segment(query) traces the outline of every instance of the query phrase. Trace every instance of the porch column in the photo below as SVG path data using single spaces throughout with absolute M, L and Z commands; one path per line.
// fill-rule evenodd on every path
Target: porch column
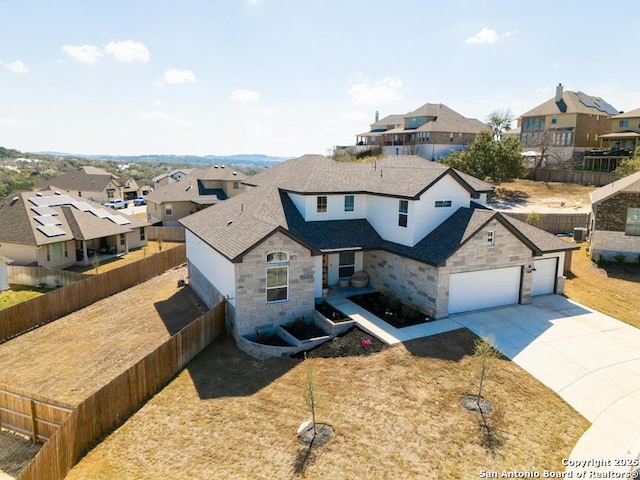
M 83 261 L 82 263 L 85 265 L 89 265 L 89 260 L 88 253 L 87 244 L 85 240 L 82 240 Z
M 124 253 L 129 253 L 128 239 L 128 235 L 126 234 L 124 234 L 125 244 L 125 249 Z

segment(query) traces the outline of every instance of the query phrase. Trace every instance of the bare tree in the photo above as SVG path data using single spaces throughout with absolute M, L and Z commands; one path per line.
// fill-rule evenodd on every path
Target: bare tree
M 511 129 L 511 125 L 514 119 L 514 117 L 510 109 L 506 108 L 508 109 L 502 110 L 495 110 L 490 113 L 486 119 L 486 123 L 491 127 L 493 134 L 495 140 L 500 140 L 502 133 Z

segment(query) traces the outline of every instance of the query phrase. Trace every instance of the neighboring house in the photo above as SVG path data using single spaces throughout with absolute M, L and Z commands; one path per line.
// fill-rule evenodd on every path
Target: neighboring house
M 615 115 L 610 118 L 611 122 L 611 133 L 600 136 L 600 147 L 605 150 L 609 150 L 614 153 L 617 152 L 632 155 L 636 148 L 640 147 L 640 108 L 628 112 Z
M 247 176 L 222 165 L 217 165 L 204 169 L 192 170 L 189 174 L 176 181 L 159 188 L 147 195 L 147 212 L 150 223 L 166 226 L 179 226 L 178 221 L 184 217 L 241 193 L 244 189 L 243 182 Z
M 76 264 L 87 265 L 91 263 L 95 255 L 126 253 L 129 249 L 141 247 L 147 244 L 145 227 L 147 223 L 87 201 L 83 198 L 49 191 L 45 192 L 21 192 L 0 202 L 0 255 L 12 258 L 15 265 L 33 265 L 63 269 Z
M 518 128 L 520 128 L 520 139 L 526 151 L 538 151 L 538 156 L 545 151 L 543 161 L 547 164 L 558 163 L 581 157 L 587 149 L 592 149 L 600 146 L 600 136 L 607 134 L 611 131 L 611 125 L 610 116 L 618 114 L 617 110 L 601 98 L 588 95 L 582 92 L 565 91 L 563 86 L 559 83 L 554 97 L 523 114 L 518 120 Z
M 601 256 L 609 261 L 616 255 L 624 255 L 627 262 L 638 262 L 640 253 L 640 171 L 628 176 L 597 189 L 590 193 L 592 208 L 590 223 L 590 250 L 592 259 L 596 260 Z
M 455 313 L 507 304 L 528 303 L 533 295 L 562 291 L 565 253 L 578 247 L 541 230 L 485 207 L 486 196 L 494 187 L 475 178 L 417 156 L 386 156 L 373 163 L 353 163 L 337 162 L 319 155 L 308 155 L 279 164 L 246 180 L 247 191 L 216 206 L 182 219 L 185 228 L 190 284 L 209 306 L 227 298 L 229 321 L 236 335 L 252 334 L 259 325 L 290 323 L 295 317 L 312 315 L 315 299 L 321 297 L 324 285 L 330 286 L 362 269 L 369 274 L 372 286 L 439 318 Z
M 152 184 L 153 190 L 169 184 L 177 181 L 181 179 L 193 171 L 193 169 L 175 169 L 171 171 L 157 176 L 152 179 Z
M 487 125 L 475 119 L 466 118 L 443 104 L 432 104 L 428 103 L 405 115 L 391 115 L 379 120 L 376 111 L 376 121 L 370 125 L 370 131 L 356 136 L 356 150 L 364 150 L 374 147 L 380 147 L 383 154 L 393 155 L 419 155 L 430 160 L 434 160 L 445 156 L 454 151 L 462 150 L 475 140 L 478 133 L 491 130 Z
M 118 177 L 102 169 L 91 166 L 84 166 L 48 180 L 41 185 L 41 189 L 54 188 L 61 192 L 63 192 L 99 203 L 104 203 L 112 199 L 132 199 L 139 196 L 139 188 L 135 180 L 129 180 Z

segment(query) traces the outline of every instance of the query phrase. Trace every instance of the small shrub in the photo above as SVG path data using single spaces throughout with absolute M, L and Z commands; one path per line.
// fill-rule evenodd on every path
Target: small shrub
M 618 254 L 614 256 L 613 255 L 613 260 L 617 263 L 619 264 L 624 263 L 626 259 L 624 254 Z
M 542 224 L 542 217 L 540 213 L 534 211 L 529 213 L 526 218 L 526 223 L 527 223 L 533 226 L 540 227 Z
M 603 255 L 601 254 L 599 254 L 595 260 L 596 264 L 601 267 L 602 266 L 605 264 L 605 259 Z

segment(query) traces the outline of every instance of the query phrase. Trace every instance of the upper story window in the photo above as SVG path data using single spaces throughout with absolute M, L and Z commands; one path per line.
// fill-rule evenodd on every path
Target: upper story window
M 622 128 L 626 128 L 630 125 L 629 124 L 628 120 L 620 120 L 619 123 L 619 127 Z
M 493 231 L 488 231 L 487 234 L 487 246 L 492 247 L 494 246 L 495 242 L 495 232 Z
M 551 124 L 557 124 L 557 115 L 553 115 L 551 118 Z
M 327 211 L 327 196 L 318 196 L 317 199 L 317 213 L 326 213 Z
M 435 202 L 435 206 L 436 208 L 447 207 L 451 207 L 452 205 L 452 201 L 450 200 L 436 200 Z
M 345 195 L 344 200 L 344 211 L 347 212 L 352 212 L 354 211 L 355 199 L 354 195 Z
M 111 189 L 110 189 L 108 190 L 107 191 L 107 197 L 111 199 L 115 197 L 115 191 Z
M 627 208 L 627 216 L 625 230 L 626 235 L 640 236 L 640 208 Z
M 399 200 L 398 221 L 398 225 L 401 227 L 407 227 L 408 221 L 408 201 L 406 200 Z
M 171 216 L 173 213 L 173 207 L 171 203 L 167 203 L 166 205 L 165 203 L 165 215 L 167 216 Z
M 234 181 L 233 184 L 233 189 L 240 189 L 240 182 L 236 181 Z
M 143 241 L 147 238 L 146 237 L 145 227 L 140 227 L 140 240 Z

